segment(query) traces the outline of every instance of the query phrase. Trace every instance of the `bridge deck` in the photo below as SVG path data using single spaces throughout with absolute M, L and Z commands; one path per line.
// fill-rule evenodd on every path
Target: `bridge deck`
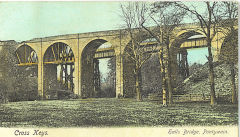
M 207 46 L 207 42 L 205 38 L 200 38 L 202 39 L 192 39 L 188 40 L 181 44 L 180 48 L 195 48 L 206 47 Z
M 106 48 L 98 49 L 95 53 L 94 57 L 95 59 L 108 58 L 115 56 L 115 54 L 114 49 L 110 47 L 111 48 Z

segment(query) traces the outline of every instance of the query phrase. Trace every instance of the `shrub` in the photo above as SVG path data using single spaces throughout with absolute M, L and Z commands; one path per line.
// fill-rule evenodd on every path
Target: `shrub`
M 78 99 L 79 97 L 79 96 L 75 94 L 70 90 L 58 90 L 57 93 L 57 98 L 60 99 Z
M 18 90 L 14 90 L 16 91 L 12 91 L 7 93 L 7 97 L 10 102 L 25 101 L 31 101 L 40 99 L 38 95 L 37 91 L 32 90 L 26 91 L 28 90 L 20 90 L 22 91 Z

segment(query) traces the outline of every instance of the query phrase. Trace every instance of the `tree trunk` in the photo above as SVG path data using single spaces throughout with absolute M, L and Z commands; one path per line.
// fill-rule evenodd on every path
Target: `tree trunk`
M 232 86 L 231 84 L 232 90 L 232 103 L 235 104 L 237 103 L 237 96 L 236 91 L 235 76 L 234 64 L 232 61 L 230 65 L 231 73 L 231 78 Z
M 187 58 L 188 53 L 186 49 L 185 53 L 185 57 L 186 69 L 186 77 L 189 77 L 189 70 L 188 57 Z
M 137 101 L 142 101 L 141 90 L 141 75 L 140 77 L 141 74 L 139 73 L 142 73 L 137 71 L 136 76 L 136 92 L 137 96 L 136 97 Z
M 166 93 L 166 88 L 164 83 L 166 82 L 163 82 L 162 86 L 163 84 L 162 89 L 163 98 L 162 96 L 163 102 L 163 106 L 167 106 L 167 102 Z
M 167 74 L 168 76 L 168 81 L 167 79 L 168 87 L 168 91 L 169 95 L 168 93 L 169 97 L 169 103 L 170 105 L 173 104 L 173 100 L 172 95 L 173 97 L 172 91 L 171 78 L 170 73 L 169 75 L 169 70 Z
M 170 55 L 171 57 L 170 53 L 169 46 L 167 46 L 167 51 L 168 61 L 166 62 L 167 64 L 166 63 L 167 67 L 166 66 L 167 78 L 168 90 L 169 96 L 169 104 L 173 104 L 172 93 L 172 89 L 171 74 L 171 59 Z
M 208 56 L 209 72 L 209 78 L 210 88 L 211 92 L 210 90 L 211 98 L 211 105 L 215 105 L 216 103 L 215 90 L 214 81 L 214 77 L 213 62 L 213 58 L 211 48 L 212 47 L 211 44 L 211 29 L 212 21 L 211 23 L 212 15 L 212 10 L 210 4 L 210 2 L 206 2 L 208 10 L 208 22 L 206 27 L 207 29 L 207 42 L 208 50 L 209 58 Z M 202 29 L 204 29 L 203 27 Z
M 163 54 L 163 47 L 160 51 L 159 55 L 159 59 L 161 67 L 162 79 L 162 92 L 163 106 L 167 106 L 166 91 L 166 81 L 165 72 L 165 68 Z
M 211 99 L 211 103 L 209 104 L 214 105 L 216 104 L 215 90 L 214 81 L 214 76 L 213 63 L 213 59 L 211 49 L 211 45 L 208 41 L 208 50 L 209 58 L 208 56 L 209 71 L 209 80 L 210 88 L 211 92 L 210 90 Z

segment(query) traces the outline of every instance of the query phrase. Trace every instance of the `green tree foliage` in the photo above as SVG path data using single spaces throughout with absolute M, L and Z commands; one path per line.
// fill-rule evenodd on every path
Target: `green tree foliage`
M 37 68 L 36 66 L 30 67 L 23 67 L 17 66 L 17 60 L 15 54 L 15 47 L 13 46 L 4 46 L 2 50 L 0 52 L 0 64 L 1 64 L 0 68 L 2 72 L 2 78 L 0 81 L 1 90 L 0 88 L 1 95 L 1 99 L 2 97 L 6 102 L 6 100 L 11 101 L 30 100 L 34 100 L 37 99 L 37 78 L 36 76 L 37 72 Z

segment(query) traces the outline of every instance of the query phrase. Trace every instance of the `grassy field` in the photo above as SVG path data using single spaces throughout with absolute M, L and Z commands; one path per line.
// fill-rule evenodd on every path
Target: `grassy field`
M 219 104 L 212 108 L 208 103 L 179 103 L 172 106 L 164 107 L 158 102 L 152 102 L 148 101 L 138 102 L 132 99 L 115 99 L 113 98 L 109 99 L 103 98 L 101 99 L 89 99 L 67 100 L 30 101 L 14 102 L 0 105 L 0 122 L 2 127 L 93 127 L 105 127 L 112 126 L 116 127 L 135 126 L 141 127 L 146 126 L 166 126 L 197 125 L 236 125 L 238 121 L 238 106 L 229 104 Z

